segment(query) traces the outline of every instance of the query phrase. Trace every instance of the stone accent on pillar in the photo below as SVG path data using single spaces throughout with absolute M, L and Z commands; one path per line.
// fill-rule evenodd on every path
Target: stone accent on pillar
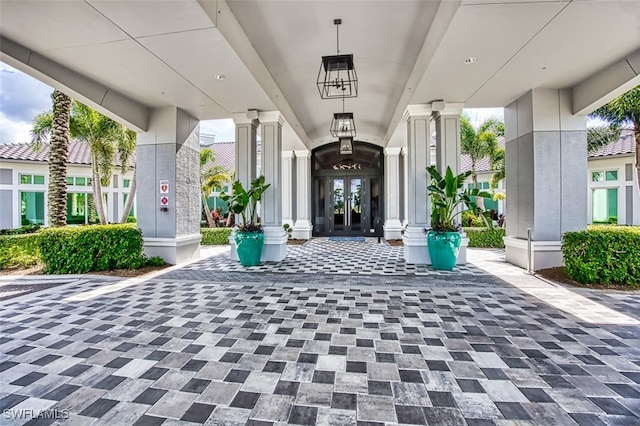
M 293 173 L 294 151 L 290 150 L 282 151 L 282 189 L 281 193 L 282 201 L 282 220 L 283 224 L 289 224 L 292 228 L 294 224 L 293 213 L 293 193 L 294 189 L 293 182 Z
M 571 108 L 572 97 L 570 89 L 533 89 L 505 108 L 506 170 L 506 218 L 505 256 L 508 262 L 526 268 L 530 262 L 533 270 L 563 265 L 563 258 L 560 250 L 562 236 L 565 232 L 587 229 L 587 149 L 585 116 L 573 116 Z M 527 239 L 528 229 L 532 235 L 531 256 L 529 260 Z
M 386 196 L 385 209 L 386 214 L 384 226 L 384 238 L 388 240 L 395 239 L 401 239 L 403 226 L 400 219 L 400 204 L 401 200 L 400 193 L 400 175 L 401 171 L 400 162 L 401 147 L 390 147 L 384 149 L 385 157 L 385 194 Z
M 256 163 L 257 149 L 256 145 L 258 121 L 254 118 L 248 118 L 246 113 L 233 114 L 233 119 L 236 125 L 235 148 L 235 168 L 236 180 L 240 181 L 245 189 L 249 188 L 252 180 L 256 179 Z M 232 260 L 239 260 L 237 254 L 235 243 L 235 235 L 236 227 L 229 238 L 230 248 L 230 256 Z M 236 225 L 239 221 L 239 215 L 236 215 Z
M 261 203 L 261 218 L 264 230 L 264 245 L 261 258 L 262 261 L 282 261 L 287 255 L 287 234 L 282 225 L 282 126 L 285 122 L 279 111 L 259 112 L 259 119 L 261 123 L 261 159 L 262 163 L 261 170 L 266 183 L 272 184 L 263 195 Z
M 433 113 L 436 133 L 436 167 L 441 174 L 445 173 L 449 166 L 455 176 L 460 173 L 461 142 L 460 129 L 460 117 L 464 104 L 460 103 L 446 103 L 444 109 Z M 469 241 L 467 236 L 463 233 L 460 249 L 456 264 L 463 265 L 467 263 L 467 249 Z M 461 222 L 461 217 L 458 215 L 457 221 Z
M 311 151 L 307 150 L 295 150 L 296 162 L 296 188 L 297 194 L 296 198 L 297 206 L 296 210 L 297 216 L 294 227 L 293 234 L 293 238 L 298 239 L 303 239 L 307 240 L 311 238 L 313 229 L 311 221 L 311 164 Z
M 431 264 L 427 248 L 427 241 L 424 230 L 430 226 L 430 200 L 427 194 L 428 181 L 426 168 L 429 164 L 430 158 L 430 144 L 431 134 L 430 130 L 431 108 L 426 105 L 409 105 L 404 113 L 404 117 L 407 122 L 407 179 L 406 183 L 408 195 L 408 208 L 407 213 L 408 225 L 403 235 L 404 253 L 404 260 L 410 264 Z
M 138 226 L 142 230 L 144 241 L 144 251 L 147 256 L 161 256 L 167 263 L 178 264 L 199 256 L 200 230 L 199 146 L 199 120 L 175 106 L 153 109 L 150 119 L 149 131 L 138 134 L 136 155 L 137 159 L 137 208 Z M 168 193 L 160 193 L 160 180 L 167 180 L 169 184 Z M 163 195 L 169 198 L 165 211 L 161 206 L 160 199 Z

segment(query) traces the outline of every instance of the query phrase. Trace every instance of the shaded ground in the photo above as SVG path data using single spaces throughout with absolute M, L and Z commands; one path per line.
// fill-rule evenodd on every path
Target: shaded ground
M 552 281 L 577 287 L 605 290 L 638 291 L 640 291 L 640 283 L 634 289 L 633 287 L 610 284 L 606 285 L 602 284 L 585 284 L 574 280 L 567 275 L 564 267 L 556 267 L 552 268 L 549 268 L 536 271 L 537 274 L 547 279 Z
M 392 246 L 403 246 L 403 241 L 400 239 L 389 239 L 391 240 L 386 240 L 389 245 Z

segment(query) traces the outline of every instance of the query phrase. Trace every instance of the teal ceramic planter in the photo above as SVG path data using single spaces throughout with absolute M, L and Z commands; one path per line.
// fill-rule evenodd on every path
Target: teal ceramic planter
M 430 231 L 427 233 L 428 249 L 433 268 L 440 270 L 452 270 L 455 266 L 459 252 L 461 241 L 461 236 L 459 232 L 449 232 L 439 233 L 434 231 Z
M 264 242 L 264 234 L 261 232 L 236 232 L 235 237 L 236 250 L 241 264 L 243 266 L 254 266 L 259 265 Z

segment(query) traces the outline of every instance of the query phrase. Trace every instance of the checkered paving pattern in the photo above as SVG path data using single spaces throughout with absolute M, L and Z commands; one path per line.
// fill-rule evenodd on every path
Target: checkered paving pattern
M 585 323 L 515 288 L 415 289 L 369 288 L 315 288 L 287 285 L 249 285 L 158 279 L 129 284 L 86 300 L 79 295 L 111 286 L 114 281 L 94 281 L 48 290 L 0 305 L 0 412 L 16 413 L 26 410 L 70 410 L 66 424 L 124 425 L 225 424 L 331 424 L 335 425 L 420 424 L 474 425 L 510 424 L 567 425 L 640 424 L 640 326 Z M 640 295 L 619 296 L 596 296 L 604 303 L 640 312 Z M 3 415 L 0 423 L 21 424 L 27 422 Z M 53 420 L 40 419 L 36 424 L 51 424 Z
M 403 247 L 390 246 L 385 243 L 378 243 L 376 238 L 367 238 L 365 242 L 343 241 L 331 241 L 326 238 L 313 238 L 302 246 L 288 246 L 288 255 L 282 262 L 262 262 L 260 266 L 250 267 L 243 267 L 239 262 L 231 260 L 228 252 L 222 255 L 199 261 L 182 269 L 188 271 L 212 271 L 224 273 L 242 272 L 257 273 L 299 274 L 303 273 L 366 276 L 444 276 L 461 275 L 468 276 L 487 275 L 487 272 L 470 264 L 456 266 L 453 271 L 438 271 L 427 265 L 413 265 L 405 263 L 403 255 Z

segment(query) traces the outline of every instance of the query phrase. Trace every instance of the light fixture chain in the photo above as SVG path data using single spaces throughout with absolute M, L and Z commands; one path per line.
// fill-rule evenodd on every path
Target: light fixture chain
M 337 38 L 337 55 L 341 54 L 340 53 L 339 46 L 339 23 L 336 24 Z

